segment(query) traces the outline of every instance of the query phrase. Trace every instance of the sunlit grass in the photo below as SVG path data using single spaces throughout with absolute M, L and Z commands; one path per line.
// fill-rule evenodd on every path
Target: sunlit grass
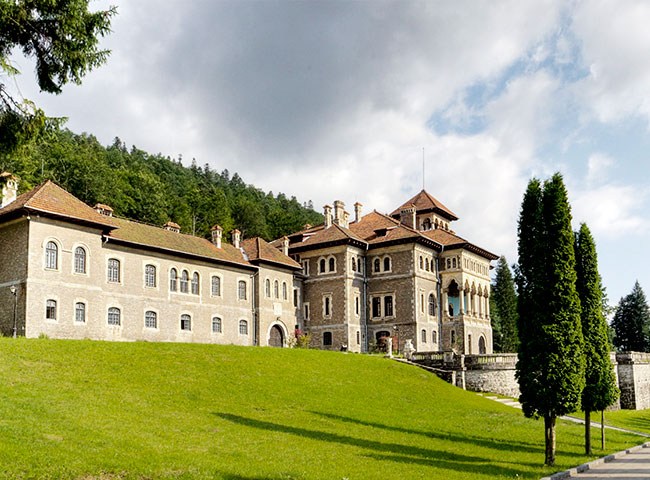
M 521 411 L 455 388 L 423 370 L 381 358 L 331 352 L 207 345 L 8 339 L 0 339 L 0 479 L 43 479 L 213 479 L 455 479 L 536 478 L 597 458 L 582 455 L 583 427 L 559 423 L 557 467 L 544 469 L 543 422 L 524 418 Z M 608 452 L 614 452 L 642 442 L 642 437 L 608 431 Z

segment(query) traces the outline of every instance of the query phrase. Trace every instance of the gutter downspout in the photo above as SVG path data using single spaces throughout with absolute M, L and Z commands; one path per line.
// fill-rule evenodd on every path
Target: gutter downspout
M 259 321 L 258 314 L 256 306 L 256 283 L 258 279 L 259 273 L 259 268 L 255 273 L 251 275 L 251 308 L 253 319 L 253 329 L 254 333 L 253 338 L 253 346 L 259 346 Z
M 367 258 L 368 244 L 366 244 L 365 247 L 364 261 L 363 266 L 364 266 L 363 275 L 363 316 L 362 316 L 364 324 L 364 345 L 365 353 L 369 353 L 368 327 L 368 306 L 367 302 L 368 298 L 368 292 L 367 265 Z

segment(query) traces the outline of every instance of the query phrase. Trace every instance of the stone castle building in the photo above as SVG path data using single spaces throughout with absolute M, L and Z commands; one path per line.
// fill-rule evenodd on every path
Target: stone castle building
M 239 230 L 233 230 L 230 243 L 222 239 L 222 228 L 214 225 L 210 240 L 181 233 L 179 226 L 171 222 L 159 227 L 116 217 L 109 205 L 88 206 L 50 181 L 17 197 L 18 178 L 6 173 L 0 174 L 2 201 L 0 209 L 0 333 L 33 337 L 194 342 L 285 347 L 298 330 L 311 335 L 311 347 L 361 352 L 388 336 L 401 348 L 410 339 L 418 351 L 454 350 L 459 353 L 492 353 L 492 334 L 489 311 L 490 262 L 498 257 L 456 235 L 449 226 L 458 217 L 424 190 L 387 216 L 374 211 L 362 217 L 362 206 L 357 202 L 353 221 L 340 200 L 324 208 L 325 222 L 269 243 L 259 238 L 242 239 Z

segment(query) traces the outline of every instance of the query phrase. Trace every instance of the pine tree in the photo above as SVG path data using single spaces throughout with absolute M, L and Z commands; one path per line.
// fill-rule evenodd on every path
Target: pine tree
M 636 281 L 631 293 L 625 297 L 621 299 L 615 313 L 612 325 L 615 330 L 614 345 L 621 351 L 637 351 L 646 352 L 650 351 L 649 338 L 648 334 L 650 327 L 650 310 L 644 293 L 638 281 Z
M 516 352 L 518 346 L 517 321 L 517 297 L 514 286 L 514 281 L 510 269 L 504 256 L 499 259 L 496 269 L 495 282 L 492 288 L 495 310 L 498 320 L 501 337 L 501 352 Z
M 529 417 L 543 417 L 545 424 L 545 463 L 553 466 L 555 462 L 555 424 L 557 416 L 565 415 L 578 408 L 584 383 L 584 360 L 582 350 L 583 341 L 580 320 L 580 304 L 575 285 L 576 280 L 574 242 L 569 203 L 561 175 L 557 173 L 545 183 L 542 191 L 538 180 L 531 180 L 523 201 L 519 224 L 519 268 L 517 278 L 519 293 L 518 303 L 520 346 L 516 373 L 521 392 L 520 400 L 524 414 Z
M 575 236 L 576 271 L 577 276 L 576 287 L 580 299 L 581 309 L 582 332 L 584 340 L 585 374 L 585 387 L 582 393 L 582 408 L 585 413 L 585 453 L 591 456 L 590 411 L 603 411 L 617 400 L 619 393 L 616 383 L 614 368 L 609 355 L 608 327 L 603 313 L 602 288 L 598 272 L 596 251 L 595 244 L 587 225 L 583 223 Z

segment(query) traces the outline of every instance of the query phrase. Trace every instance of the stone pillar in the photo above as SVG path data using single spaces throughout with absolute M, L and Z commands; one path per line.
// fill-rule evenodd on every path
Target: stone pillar
M 448 294 L 446 289 L 442 291 L 442 298 L 443 312 L 447 312 L 447 316 L 449 316 L 449 312 L 448 307 L 449 303 L 448 302 Z
M 485 299 L 486 303 L 486 317 L 489 321 L 490 317 L 490 307 L 489 296 L 486 295 Z
M 465 311 L 464 298 L 465 292 L 463 288 L 459 289 L 459 296 L 460 306 L 459 313 L 464 315 Z
M 472 313 L 472 299 L 471 290 L 467 289 L 469 290 L 466 290 L 467 294 L 467 302 L 466 313 L 469 315 L 473 314 Z

